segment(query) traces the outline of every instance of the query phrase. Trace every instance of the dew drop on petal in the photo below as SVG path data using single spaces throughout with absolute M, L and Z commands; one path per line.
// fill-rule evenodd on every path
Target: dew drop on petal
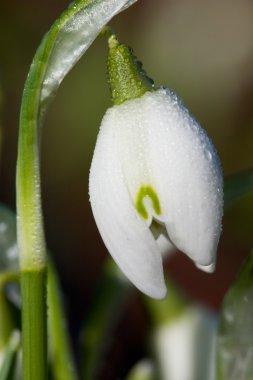
M 204 152 L 205 158 L 209 161 L 213 160 L 212 159 L 212 153 L 207 149 L 205 149 Z

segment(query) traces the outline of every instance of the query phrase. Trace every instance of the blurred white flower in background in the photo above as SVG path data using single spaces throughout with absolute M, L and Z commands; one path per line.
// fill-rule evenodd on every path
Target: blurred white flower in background
M 184 309 L 181 315 L 165 324 L 158 326 L 153 333 L 152 346 L 157 357 L 160 371 L 161 380 L 215 380 L 215 351 L 217 323 L 217 317 L 212 313 L 205 309 L 200 307 L 189 306 Z

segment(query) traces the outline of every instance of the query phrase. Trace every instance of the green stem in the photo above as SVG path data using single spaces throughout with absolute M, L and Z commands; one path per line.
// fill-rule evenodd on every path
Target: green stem
M 51 61 L 56 41 L 64 26 L 68 22 L 83 8 L 93 0 L 80 0 L 63 13 L 46 35 L 36 53 L 27 78 L 24 90 L 21 108 L 16 179 L 17 199 L 18 242 L 20 261 L 23 305 L 22 312 L 23 356 L 23 379 L 46 379 L 46 361 L 47 355 L 46 338 L 47 334 L 46 313 L 46 285 L 45 281 L 46 261 L 46 248 L 43 224 L 41 200 L 39 151 L 40 147 L 40 129 L 42 125 L 42 117 L 60 82 L 59 78 L 48 87 L 44 85 L 48 79 L 47 70 Z M 39 312 L 35 310 L 34 305 L 39 305 Z
M 22 337 L 23 379 L 26 380 L 45 380 L 47 377 L 47 345 L 46 322 L 46 270 L 39 270 L 21 271 L 22 310 Z
M 112 16 L 121 11 L 125 5 L 130 5 L 127 0 L 75 0 L 70 6 L 56 21 L 43 39 L 36 53 L 27 78 L 23 94 L 20 117 L 17 169 L 16 178 L 17 200 L 18 242 L 20 261 L 22 289 L 22 295 L 25 299 L 23 305 L 23 320 L 22 331 L 26 347 L 23 350 L 24 362 L 26 366 L 31 365 L 31 369 L 25 368 L 26 374 L 22 379 L 27 380 L 29 374 L 33 373 L 34 365 L 30 358 L 40 353 L 29 352 L 29 348 L 41 346 L 41 362 L 36 363 L 38 373 L 33 379 L 43 378 L 46 353 L 45 347 L 46 323 L 41 319 L 45 317 L 46 303 L 45 280 L 43 275 L 38 276 L 46 271 L 46 247 L 44 235 L 41 201 L 40 174 L 40 135 L 43 117 L 59 86 L 66 75 L 91 44 L 105 24 L 110 20 Z M 39 326 L 34 318 L 38 317 L 34 310 L 33 303 L 40 306 L 41 317 Z M 38 339 L 43 335 L 43 343 Z M 31 284 L 34 279 L 35 285 Z M 33 288 L 38 289 L 35 293 Z M 35 359 L 39 361 L 39 356 Z

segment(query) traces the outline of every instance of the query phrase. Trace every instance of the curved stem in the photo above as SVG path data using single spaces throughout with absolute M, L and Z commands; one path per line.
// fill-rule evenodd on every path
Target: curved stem
M 57 37 L 65 23 L 71 17 L 83 6 L 90 1 L 80 1 L 78 6 L 69 8 L 56 22 L 43 40 L 34 58 L 25 86 L 21 108 L 17 166 L 16 182 L 17 196 L 17 227 L 21 274 L 22 310 L 22 338 L 23 360 L 23 376 L 24 380 L 47 379 L 47 334 L 46 311 L 46 247 L 44 235 L 41 201 L 39 151 L 40 147 L 40 127 L 43 115 L 52 95 L 48 93 L 46 98 L 42 98 L 43 83 L 45 83 L 46 73 Z
M 40 127 L 42 123 L 42 118 L 48 106 L 65 76 L 87 49 L 97 36 L 101 30 L 113 16 L 132 4 L 136 0 L 77 0 L 62 14 L 45 36 L 36 53 L 25 85 L 21 108 L 16 181 L 17 197 L 17 229 L 20 260 L 23 305 L 22 310 L 23 368 L 24 380 L 34 379 L 39 377 L 29 377 L 33 372 L 33 361 L 26 359 L 36 354 L 36 366 L 42 370 L 42 375 L 46 377 L 46 372 L 41 369 L 46 367 L 47 354 L 46 339 L 47 334 L 45 321 L 46 313 L 46 249 L 44 234 L 41 201 L 39 152 L 40 148 Z M 39 305 L 42 317 L 40 319 L 35 305 Z M 38 290 L 33 294 L 33 282 Z M 37 339 L 39 335 L 41 342 Z

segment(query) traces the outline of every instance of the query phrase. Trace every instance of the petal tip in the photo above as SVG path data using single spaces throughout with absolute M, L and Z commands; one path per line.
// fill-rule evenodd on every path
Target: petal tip
M 198 264 L 196 261 L 195 263 L 196 267 L 207 273 L 213 273 L 215 271 L 216 267 L 216 262 L 214 262 L 208 265 L 204 265 Z
M 144 289 L 139 289 L 148 296 L 154 299 L 158 300 L 162 300 L 166 298 L 167 293 L 167 289 L 164 283 L 162 286 L 158 287 L 159 286 L 151 287 L 147 287 Z

